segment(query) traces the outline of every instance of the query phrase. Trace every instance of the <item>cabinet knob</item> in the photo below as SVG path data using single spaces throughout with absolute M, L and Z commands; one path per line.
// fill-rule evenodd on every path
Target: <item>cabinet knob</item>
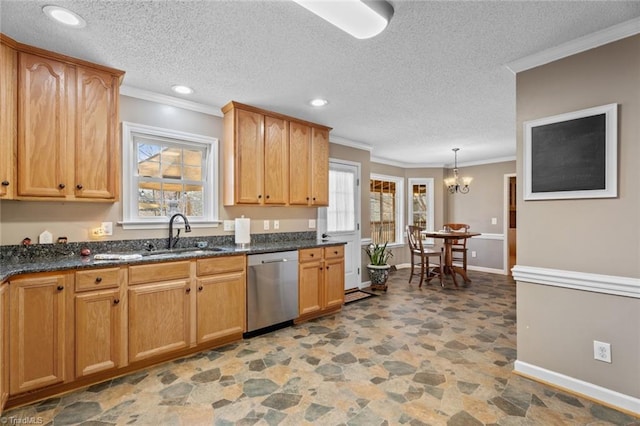
M 83 185 L 81 184 L 77 184 L 76 187 L 78 190 L 82 190 L 83 189 Z
M 316 197 L 312 197 L 314 198 L 311 200 L 316 201 Z
M 314 257 L 314 253 L 310 253 L 310 257 Z
M 187 288 L 186 291 L 187 294 L 191 292 L 191 288 Z
M 203 286 L 199 286 L 198 289 L 199 291 L 203 291 Z
M 326 266 L 326 269 L 329 270 L 329 266 Z
M 97 284 L 101 283 L 102 281 L 102 277 L 96 277 L 95 282 Z
M 262 197 L 262 195 L 258 195 L 258 199 L 261 199 Z
M 2 186 L 8 186 L 10 185 L 9 181 L 5 180 L 1 182 Z
M 310 197 L 306 197 L 306 200 L 309 201 L 310 199 Z
M 60 285 L 61 286 L 57 286 L 57 290 L 60 291 L 64 290 L 64 286 Z
M 338 255 L 338 251 L 337 250 L 333 252 L 335 253 L 333 254 Z
M 65 184 L 61 183 L 58 185 L 59 189 L 63 189 L 67 186 Z
M 270 195 L 266 195 L 266 199 L 269 199 L 270 197 Z
M 114 302 L 114 306 L 115 305 L 119 304 L 120 300 L 118 299 L 114 299 L 113 304 Z

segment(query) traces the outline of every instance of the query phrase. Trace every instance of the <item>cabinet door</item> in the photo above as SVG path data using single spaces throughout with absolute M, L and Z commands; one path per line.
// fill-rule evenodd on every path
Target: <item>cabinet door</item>
M 16 161 L 15 154 L 16 152 L 17 130 L 17 53 L 11 48 L 4 44 L 0 44 L 0 104 L 2 107 L 0 109 L 0 198 L 11 199 L 15 196 L 16 180 Z
M 77 68 L 76 87 L 75 170 L 74 190 L 76 198 L 116 199 L 120 160 L 120 152 L 117 131 L 117 117 L 118 79 L 110 74 L 92 69 L 78 66 Z
M 329 131 L 324 129 L 312 128 L 312 134 L 311 157 L 311 204 L 315 206 L 327 206 L 329 202 L 328 178 L 329 168 Z
M 9 320 L 8 310 L 9 308 L 9 286 L 7 283 L 3 283 L 0 287 L 0 414 L 8 398 L 9 390 Z
M 68 192 L 67 186 L 70 185 L 68 167 L 70 163 L 66 146 L 68 134 L 68 114 L 69 87 L 67 79 L 73 72 L 64 63 L 34 55 L 20 52 L 18 70 L 19 76 L 18 119 L 18 143 L 17 147 L 18 163 L 18 195 L 23 196 L 50 197 L 65 197 Z
M 295 122 L 290 122 L 289 127 L 289 156 L 290 160 L 289 187 L 289 204 L 294 205 L 310 205 L 310 179 L 311 167 L 310 163 L 311 135 L 311 127 Z
M 287 122 L 281 119 L 265 116 L 264 163 L 264 183 L 265 187 L 264 204 L 286 204 L 288 200 L 289 164 L 288 139 L 288 129 Z
M 175 281 L 134 286 L 128 289 L 129 361 L 132 362 L 175 351 L 187 347 L 189 343 L 189 326 L 190 284 L 188 280 L 177 280 Z
M 76 295 L 75 299 L 76 317 L 75 337 L 76 345 L 76 378 L 94 373 L 115 368 L 120 365 L 121 325 L 122 310 L 119 298 L 119 289 L 106 291 L 90 292 L 84 294 Z
M 245 273 L 233 273 L 197 279 L 197 344 L 203 343 L 234 335 L 241 335 L 245 329 L 246 307 Z
M 235 180 L 236 182 L 236 203 L 241 204 L 262 204 L 264 187 L 263 182 L 264 153 L 263 155 L 264 133 L 264 116 L 260 114 L 237 109 L 236 114 L 236 145 L 235 150 L 236 172 Z
M 66 313 L 65 293 L 72 291 L 67 285 L 65 275 L 46 276 L 11 280 L 10 288 L 10 393 L 15 394 L 66 381 L 65 356 L 65 341 L 67 330 L 65 326 L 66 315 L 73 317 L 72 312 Z
M 321 311 L 323 278 L 323 272 L 322 261 L 316 261 L 312 262 L 302 263 L 299 266 L 299 316 Z
M 330 309 L 342 306 L 344 299 L 344 258 L 325 259 L 324 284 L 325 296 L 323 306 L 324 309 Z

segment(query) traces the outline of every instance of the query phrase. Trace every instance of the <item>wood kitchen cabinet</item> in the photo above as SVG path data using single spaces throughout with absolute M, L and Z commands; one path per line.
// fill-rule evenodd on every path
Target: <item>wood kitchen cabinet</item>
M 84 271 L 75 272 L 75 338 L 76 346 L 75 355 L 76 377 L 81 377 L 95 373 L 123 366 L 126 359 L 123 353 L 126 330 L 123 330 L 124 323 L 123 318 L 124 294 L 120 294 L 126 284 L 126 268 L 108 268 Z
M 242 256 L 231 256 L 196 260 L 197 277 L 196 282 L 196 338 L 197 344 L 215 341 L 221 342 L 240 339 L 246 328 L 246 258 Z
M 190 298 L 191 292 L 190 261 L 181 261 L 156 264 L 129 266 L 128 309 L 128 326 L 129 362 L 134 362 L 186 348 L 190 345 Z
M 266 205 L 285 205 L 288 201 L 288 129 L 286 121 L 249 108 L 243 108 L 232 102 L 223 108 L 225 133 L 224 142 L 225 183 L 224 198 L 225 205 L 243 204 Z
M 303 321 L 340 310 L 344 301 L 344 246 L 330 246 L 332 247 L 305 249 L 299 251 L 299 317 L 297 321 Z
M 16 180 L 16 164 L 17 122 L 17 53 L 12 47 L 6 44 L 4 39 L 0 39 L 0 104 L 2 107 L 0 109 L 0 199 L 12 199 L 15 197 Z
M 231 102 L 222 109 L 224 113 L 224 168 L 225 172 L 224 205 L 248 204 L 259 205 L 298 205 L 317 206 L 328 205 L 328 180 L 329 134 L 330 128 L 235 102 Z
M 67 381 L 73 379 L 72 369 L 73 351 L 73 323 L 74 319 L 72 277 L 67 274 L 48 273 L 21 277 L 10 280 L 10 394 L 16 394 Z
M 0 286 L 0 415 L 1 415 L 9 394 L 9 310 L 9 283 L 2 283 Z
M 16 53 L 15 61 L 3 63 L 3 80 L 9 80 L 8 64 L 13 63 L 12 71 L 17 75 L 16 99 L 17 113 L 5 112 L 3 99 L 3 122 L 0 126 L 2 136 L 11 135 L 11 129 L 15 128 L 16 157 L 13 161 L 17 184 L 11 198 L 35 200 L 96 201 L 116 201 L 118 197 L 120 166 L 120 147 L 118 131 L 118 91 L 124 72 L 18 43 L 3 35 L 3 60 L 11 59 L 6 46 L 11 47 Z

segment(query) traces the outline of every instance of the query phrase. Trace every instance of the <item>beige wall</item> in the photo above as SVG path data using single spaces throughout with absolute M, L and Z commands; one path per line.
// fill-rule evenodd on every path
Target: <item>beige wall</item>
M 640 169 L 638 160 L 640 153 L 640 36 L 634 36 L 517 74 L 517 108 L 518 176 L 522 176 L 523 140 L 522 128 L 525 121 L 611 103 L 619 103 L 618 198 L 609 199 L 553 200 L 522 201 L 522 182 L 518 182 L 518 265 L 635 278 L 640 278 Z M 640 299 L 573 290 L 518 281 L 518 360 L 640 399 Z M 611 343 L 613 363 L 607 364 L 593 360 L 593 339 Z

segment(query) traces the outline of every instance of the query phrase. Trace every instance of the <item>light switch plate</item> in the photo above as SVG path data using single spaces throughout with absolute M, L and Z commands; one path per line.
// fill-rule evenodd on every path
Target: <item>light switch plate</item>
M 273 225 L 274 230 L 278 230 L 279 228 L 279 220 L 274 220 Z
M 235 231 L 235 221 L 233 220 L 224 220 L 223 223 L 223 230 L 226 231 Z
M 315 229 L 316 227 L 316 220 L 314 219 L 309 219 L 308 224 L 309 229 Z
M 108 236 L 114 235 L 113 234 L 113 222 L 102 222 L 103 235 Z

